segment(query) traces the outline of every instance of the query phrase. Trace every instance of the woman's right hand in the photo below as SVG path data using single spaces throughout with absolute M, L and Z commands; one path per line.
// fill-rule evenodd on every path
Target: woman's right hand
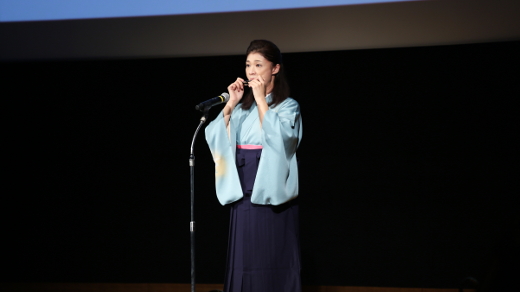
M 231 83 L 227 88 L 230 96 L 230 98 L 227 104 L 233 107 L 231 108 L 234 108 L 240 101 L 243 96 L 244 92 L 244 84 L 245 80 L 239 77 L 238 77 L 235 82 Z
M 243 96 L 244 92 L 244 79 L 238 77 L 235 82 L 231 83 L 228 87 L 228 92 L 230 97 L 223 110 L 224 116 L 226 127 L 229 123 L 230 118 L 232 112 L 235 107 L 240 101 Z

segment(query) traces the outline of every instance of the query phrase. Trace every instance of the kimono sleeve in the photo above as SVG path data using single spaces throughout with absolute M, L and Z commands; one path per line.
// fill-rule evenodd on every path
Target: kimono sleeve
M 223 113 L 220 113 L 219 116 L 206 127 L 205 132 L 206 139 L 215 163 L 215 182 L 217 197 L 220 203 L 224 205 L 231 203 L 240 199 L 243 197 L 235 161 L 236 141 L 236 133 L 235 128 L 230 120 L 229 128 L 230 132 L 228 136 Z
M 302 125 L 299 105 L 294 99 L 288 98 L 276 107 L 267 111 L 263 119 L 262 126 L 262 144 L 263 148 L 252 195 L 251 202 L 258 204 L 271 205 L 279 205 L 291 200 L 298 196 L 298 169 L 296 157 L 296 151 L 302 136 Z

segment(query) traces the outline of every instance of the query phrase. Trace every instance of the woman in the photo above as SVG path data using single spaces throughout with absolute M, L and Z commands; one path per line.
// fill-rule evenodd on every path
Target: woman
M 206 129 L 206 138 L 215 162 L 216 172 L 216 190 L 218 199 L 222 205 L 231 204 L 231 216 L 225 288 L 227 292 L 245 291 L 250 292 L 301 291 L 300 276 L 300 259 L 298 221 L 298 171 L 295 153 L 302 136 L 301 117 L 298 103 L 293 99 L 288 97 L 288 86 L 285 78 L 281 52 L 274 43 L 263 40 L 251 41 L 246 53 L 246 80 L 239 78 L 228 87 L 230 97 L 222 112 Z M 246 86 L 252 89 L 244 95 Z

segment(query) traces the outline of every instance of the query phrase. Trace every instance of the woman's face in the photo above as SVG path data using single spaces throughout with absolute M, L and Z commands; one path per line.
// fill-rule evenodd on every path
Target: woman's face
M 252 52 L 247 56 L 246 63 L 246 73 L 248 80 L 253 80 L 258 79 L 258 76 L 262 76 L 264 80 L 265 84 L 270 84 L 274 81 L 273 76 L 274 74 L 278 73 L 280 66 L 281 65 L 277 64 L 273 67 L 273 63 L 268 60 L 262 55 L 256 52 Z

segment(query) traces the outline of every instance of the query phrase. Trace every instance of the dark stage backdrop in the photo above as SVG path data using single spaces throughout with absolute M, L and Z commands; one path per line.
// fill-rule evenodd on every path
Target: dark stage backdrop
M 518 259 L 519 229 L 517 197 L 518 144 L 519 42 L 285 54 L 285 59 L 293 97 L 301 103 L 304 135 L 298 154 L 301 170 L 301 242 L 303 262 L 303 283 L 309 285 L 432 287 L 456 287 L 462 279 L 470 275 L 485 283 L 497 283 L 516 273 L 508 264 Z M 4 170 L 2 242 L 2 282 L 189 282 L 189 145 L 200 116 L 193 108 L 196 103 L 220 94 L 238 76 L 244 76 L 244 55 L 194 58 L 20 62 L 1 64 L 4 120 Z M 219 205 L 214 192 L 213 161 L 203 136 L 196 143 L 196 202 L 198 282 L 220 284 L 223 280 L 228 231 L 228 208 Z M 211 110 L 214 118 L 220 107 Z

